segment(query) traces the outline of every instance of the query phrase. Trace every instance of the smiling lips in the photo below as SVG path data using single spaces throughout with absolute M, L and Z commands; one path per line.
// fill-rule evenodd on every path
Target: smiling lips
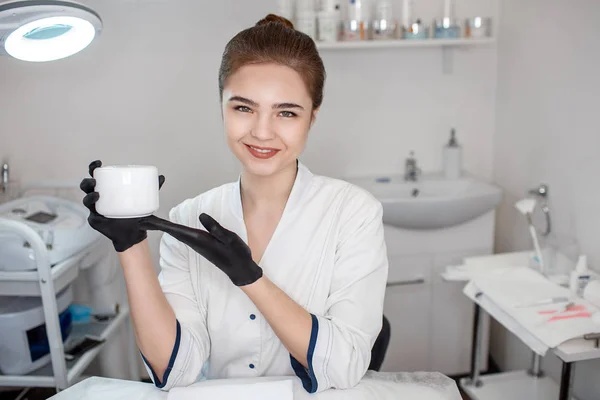
M 257 158 L 262 159 L 267 159 L 271 158 L 277 154 L 280 150 L 278 149 L 261 147 L 255 146 L 251 146 L 246 144 L 247 149 L 249 150 L 250 154 Z

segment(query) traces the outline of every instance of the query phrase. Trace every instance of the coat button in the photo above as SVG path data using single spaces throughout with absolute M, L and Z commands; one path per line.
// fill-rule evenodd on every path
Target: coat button
M 252 369 L 256 368 L 255 367 L 255 365 L 253 364 L 249 364 L 249 368 Z
M 256 319 L 256 315 L 254 314 L 250 314 L 250 318 L 251 320 L 255 320 Z

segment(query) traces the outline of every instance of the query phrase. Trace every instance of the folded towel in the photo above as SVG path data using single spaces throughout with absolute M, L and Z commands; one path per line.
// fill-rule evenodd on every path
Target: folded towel
M 169 392 L 167 400 L 258 400 L 293 400 L 293 379 L 288 379 L 269 381 L 253 381 L 249 379 L 227 379 L 209 380 L 198 383 L 188 387 L 173 388 Z

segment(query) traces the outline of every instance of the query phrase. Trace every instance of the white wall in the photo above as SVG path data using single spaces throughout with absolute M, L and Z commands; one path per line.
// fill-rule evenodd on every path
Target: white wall
M 230 155 L 223 138 L 217 90 L 217 73 L 222 51 L 228 39 L 236 32 L 253 24 L 267 13 L 275 10 L 275 0 L 201 2 L 192 0 L 150 1 L 89 0 L 85 2 L 98 10 L 106 24 L 101 38 L 78 56 L 48 64 L 25 64 L 7 57 L 0 59 L 0 113 L 1 157 L 9 157 L 15 176 L 24 181 L 55 178 L 80 180 L 89 161 L 98 157 L 110 163 L 141 162 L 157 164 L 167 177 L 163 195 L 163 212 L 182 199 L 234 178 L 237 173 L 237 163 Z M 465 146 L 465 163 L 467 169 L 487 179 L 492 175 L 492 146 L 496 60 L 493 46 L 456 51 L 453 75 L 443 75 L 440 49 L 399 49 L 323 52 L 328 75 L 324 104 L 303 159 L 315 172 L 337 176 L 368 173 L 402 173 L 404 158 L 414 149 L 424 171 L 439 168 L 442 148 L 451 127 L 456 127 L 459 138 Z M 463 0 L 456 5 L 457 14 L 494 14 L 495 0 Z M 429 21 L 441 7 L 441 1 L 422 1 L 415 12 Z
M 451 126 L 456 127 L 465 148 L 465 168 L 487 180 L 493 177 L 507 192 L 498 217 L 497 250 L 504 251 L 529 247 L 526 231 L 510 205 L 529 188 L 543 181 L 550 183 L 555 229 L 575 235 L 594 266 L 600 264 L 600 248 L 595 242 L 600 221 L 597 206 L 600 194 L 596 180 L 600 159 L 596 156 L 600 143 L 595 115 L 600 87 L 597 71 L 600 61 L 597 18 L 600 13 L 600 3 L 593 0 L 579 0 L 576 5 L 558 0 L 503 1 L 499 61 L 497 122 L 495 126 L 496 48 L 479 48 L 455 52 L 453 75 L 442 74 L 440 49 L 401 49 L 323 52 L 328 74 L 325 101 L 303 159 L 315 172 L 332 175 L 402 172 L 403 158 L 414 149 L 424 170 L 439 169 L 442 145 Z M 81 180 L 90 159 L 101 158 L 110 163 L 154 163 L 168 178 L 162 194 L 161 215 L 183 199 L 236 177 L 238 169 L 223 140 L 216 81 L 221 52 L 228 38 L 276 8 L 274 0 L 200 2 L 192 0 L 87 0 L 104 18 L 105 28 L 101 38 L 79 56 L 48 64 L 25 64 L 7 57 L 0 59 L 0 157 L 9 159 L 14 177 L 24 181 L 46 179 Z M 529 353 L 503 330 L 497 329 L 493 337 L 495 359 L 505 368 L 521 368 L 529 363 Z M 582 363 L 577 369 L 575 388 L 583 400 L 597 398 L 599 363 Z M 458 0 L 456 7 L 457 15 L 477 14 L 496 16 L 494 0 Z M 428 21 L 439 11 L 441 1 L 419 1 L 416 12 Z M 556 377 L 559 367 L 556 359 L 544 363 Z
M 600 2 L 593 0 L 566 2 L 558 0 L 503 0 L 501 4 L 501 30 L 498 51 L 498 100 L 496 120 L 494 180 L 505 189 L 505 198 L 497 217 L 497 251 L 506 251 L 531 248 L 524 220 L 512 207 L 515 201 L 541 182 L 549 183 L 553 223 L 556 232 L 576 238 L 583 252 L 589 255 L 590 264 L 597 269 L 600 264 L 600 248 L 598 244 L 600 189 L 598 182 L 600 138 L 598 123 L 600 47 L 597 42 L 600 35 Z M 492 354 L 501 367 L 507 369 L 529 367 L 530 353 L 522 343 L 504 329 L 495 326 L 492 338 Z M 600 361 L 576 364 L 575 393 L 582 400 L 600 399 Z M 548 356 L 542 365 L 555 378 L 559 378 L 560 362 L 554 357 Z
M 104 32 L 91 47 L 74 57 L 47 64 L 23 63 L 8 57 L 0 58 L 0 158 L 10 160 L 12 176 L 23 182 L 51 179 L 80 181 L 87 173 L 87 164 L 98 157 L 106 163 L 149 163 L 157 165 L 168 178 L 161 194 L 161 215 L 184 199 L 237 177 L 238 163 L 230 154 L 223 137 L 217 88 L 217 73 L 224 45 L 236 32 L 252 25 L 269 12 L 275 11 L 276 0 L 228 1 L 168 0 L 89 0 L 82 2 L 95 8 L 104 19 Z M 451 127 L 455 127 L 465 149 L 464 160 L 467 170 L 487 180 L 492 179 L 492 167 L 496 71 L 496 48 L 486 47 L 456 50 L 452 74 L 442 73 L 442 52 L 439 48 L 332 51 L 322 52 L 328 75 L 324 104 L 302 160 L 316 173 L 337 176 L 403 172 L 403 163 L 410 150 L 414 150 L 423 171 L 440 169 L 441 151 Z M 497 0 L 457 0 L 457 16 L 480 15 L 495 16 Z M 429 22 L 443 7 L 439 0 L 418 1 L 414 14 Z M 150 233 L 155 257 L 159 235 Z M 400 0 L 395 0 L 396 11 L 400 10 Z

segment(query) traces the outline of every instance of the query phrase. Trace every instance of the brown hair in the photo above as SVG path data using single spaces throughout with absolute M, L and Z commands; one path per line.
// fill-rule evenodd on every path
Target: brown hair
M 245 65 L 263 63 L 275 63 L 292 68 L 302 76 L 312 100 L 314 110 L 321 105 L 323 98 L 323 90 L 326 75 L 324 65 L 313 40 L 307 35 L 294 29 L 292 22 L 285 18 L 270 13 L 264 18 L 257 22 L 255 26 L 241 31 L 231 39 L 225 47 L 219 72 L 219 88 L 221 100 L 225 84 L 228 78 L 240 68 Z

